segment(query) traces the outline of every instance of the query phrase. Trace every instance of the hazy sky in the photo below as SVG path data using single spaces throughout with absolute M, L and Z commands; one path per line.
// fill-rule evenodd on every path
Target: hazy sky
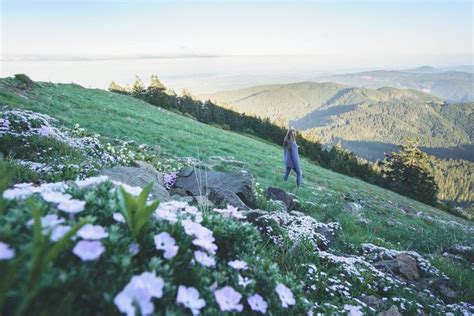
M 473 1 L 315 1 L 310 2 L 252 1 L 231 2 L 227 1 L 174 1 L 49 1 L 3 0 L 2 13 L 2 54 L 107 55 L 149 54 L 206 54 L 229 55 L 322 55 L 326 54 L 361 55 L 378 55 L 382 54 L 411 56 L 427 54 L 448 55 L 473 54 Z
M 26 73 L 35 80 L 62 82 L 75 82 L 88 86 L 105 88 L 112 79 L 123 83 L 132 81 L 135 74 L 147 79 L 154 72 L 173 88 L 180 89 L 184 87 L 204 91 L 263 83 L 309 80 L 321 72 L 344 72 L 365 69 L 388 68 L 409 68 L 423 65 L 446 66 L 473 64 L 473 1 L 335 1 L 202 1 L 91 1 L 1 0 L 1 36 L 0 77 L 10 76 L 16 73 Z M 156 58 L 156 56 L 177 57 L 181 58 Z M 209 58 L 189 57 L 196 56 L 213 56 Z

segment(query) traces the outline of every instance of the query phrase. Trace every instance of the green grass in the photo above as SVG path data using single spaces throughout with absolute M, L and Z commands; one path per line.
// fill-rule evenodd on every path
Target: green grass
M 252 136 L 234 133 L 200 123 L 186 117 L 160 109 L 142 101 L 129 97 L 95 89 L 86 89 L 74 84 L 61 84 L 39 83 L 25 92 L 13 89 L 14 79 L 0 79 L 0 104 L 45 113 L 58 119 L 60 123 L 70 128 L 77 123 L 89 130 L 107 137 L 135 141 L 153 146 L 158 144 L 162 151 L 168 154 L 181 157 L 188 156 L 195 157 L 206 161 L 210 155 L 231 156 L 244 163 L 245 167 L 263 187 L 276 186 L 296 194 L 305 207 L 306 212 L 319 220 L 341 222 L 342 230 L 336 244 L 342 250 L 355 250 L 361 242 L 370 242 L 403 250 L 415 250 L 424 255 L 431 254 L 441 255 L 444 247 L 459 243 L 474 244 L 474 227 L 472 223 L 392 192 L 356 179 L 341 175 L 320 167 L 305 159 L 301 160 L 303 175 L 303 184 L 301 189 L 296 188 L 293 175 L 287 183 L 282 180 L 284 169 L 281 148 Z M 439 261 L 438 267 L 454 279 L 461 274 L 470 276 L 462 279 L 472 279 L 472 272 L 468 266 L 452 268 L 449 262 Z M 342 209 L 348 196 L 363 205 L 363 218 L 368 219 L 366 223 L 360 221 L 359 217 Z M 474 291 L 474 283 L 461 282 L 470 288 L 470 296 Z M 418 211 L 430 219 L 414 216 Z M 412 210 L 408 214 L 402 213 L 401 208 Z M 306 206 L 307 201 L 315 204 Z

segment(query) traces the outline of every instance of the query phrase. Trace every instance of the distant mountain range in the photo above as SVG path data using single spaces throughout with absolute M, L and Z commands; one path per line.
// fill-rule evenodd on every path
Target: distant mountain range
M 366 158 L 373 160 L 383 157 L 383 152 L 388 148 L 394 148 L 394 144 L 400 144 L 410 137 L 417 139 L 421 146 L 429 147 L 428 151 L 442 158 L 461 158 L 474 161 L 471 149 L 473 142 L 474 103 L 466 103 L 450 104 L 438 97 L 417 90 L 386 87 L 376 89 L 352 87 L 336 83 L 303 82 L 299 83 L 257 86 L 239 90 L 222 92 L 201 96 L 201 99 L 209 99 L 239 112 L 269 118 L 274 121 L 289 125 L 313 135 L 326 144 L 332 144 L 338 141 L 344 141 L 347 148 Z M 417 69 L 420 73 L 424 68 Z
M 326 76 L 322 77 L 316 77 L 314 81 L 323 82 L 328 81 L 342 84 L 350 86 L 374 88 L 375 89 L 390 86 L 390 87 L 415 89 L 421 91 L 431 94 L 449 102 L 468 102 L 474 100 L 474 79 L 473 66 L 461 66 L 439 69 L 428 66 L 423 66 L 418 68 L 399 71 L 400 70 L 382 70 Z

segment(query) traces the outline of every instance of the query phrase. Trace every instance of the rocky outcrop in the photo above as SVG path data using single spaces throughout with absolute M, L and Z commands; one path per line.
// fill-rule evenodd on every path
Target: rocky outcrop
M 409 280 L 414 281 L 418 280 L 420 277 L 417 265 L 417 260 L 407 254 L 403 253 L 401 253 L 396 256 L 396 259 L 398 266 L 400 274 L 405 278 Z
M 249 173 L 244 171 L 231 173 L 211 171 L 206 171 L 198 169 L 187 168 L 180 171 L 175 182 L 173 190 L 178 190 L 184 192 L 188 195 L 195 196 L 200 196 L 205 195 L 217 207 L 224 207 L 228 204 L 247 210 L 255 207 L 255 202 L 252 190 L 252 185 L 253 181 L 252 177 Z
M 283 190 L 279 188 L 273 187 L 268 187 L 266 191 L 266 198 L 269 200 L 279 201 L 283 202 L 286 207 L 287 210 L 294 210 L 298 208 L 299 204 L 297 199 L 296 196 Z
M 387 310 L 379 313 L 378 316 L 400 316 L 402 315 L 399 311 L 397 306 L 395 305 L 393 305 Z
M 471 263 L 474 263 L 474 247 L 470 246 L 462 245 L 455 245 L 451 247 L 449 247 L 444 249 L 443 256 L 448 256 L 455 259 L 465 260 Z
M 170 201 L 170 195 L 163 185 L 163 174 L 157 172 L 154 167 L 146 163 L 142 162 L 142 164 L 136 167 L 128 166 L 117 166 L 108 169 L 104 169 L 100 174 L 107 176 L 109 179 L 127 184 L 131 186 L 138 186 L 142 188 L 150 183 L 150 182 L 154 184 L 150 193 L 152 197 L 161 201 Z

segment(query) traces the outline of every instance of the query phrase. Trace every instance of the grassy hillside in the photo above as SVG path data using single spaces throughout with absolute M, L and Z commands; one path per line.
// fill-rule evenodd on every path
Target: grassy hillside
M 470 267 L 443 255 L 444 249 L 454 245 L 474 243 L 474 224 L 384 189 L 323 169 L 302 158 L 303 186 L 298 190 L 292 181 L 287 183 L 282 181 L 283 167 L 281 148 L 250 136 L 228 132 L 152 106 L 136 99 L 96 89 L 87 89 L 74 84 L 37 83 L 33 87 L 24 89 L 14 79 L 0 79 L 0 105 L 31 110 L 52 116 L 65 126 L 72 127 L 77 123 L 89 130 L 110 138 L 118 138 L 160 147 L 161 151 L 176 157 L 194 157 L 207 162 L 211 156 L 231 157 L 240 161 L 262 187 L 277 186 L 296 194 L 306 213 L 323 222 L 338 221 L 342 227 L 335 244 L 336 251 L 355 254 L 364 242 L 374 243 L 384 247 L 402 250 L 414 250 L 429 258 L 434 265 L 453 279 L 458 289 L 465 289 L 462 299 L 474 301 L 474 276 Z M 357 213 L 347 211 L 347 206 L 354 202 L 362 207 Z
M 440 159 L 433 159 L 436 179 L 440 186 L 439 198 L 446 201 L 466 204 L 472 203 L 472 180 L 464 174 L 472 172 L 474 158 L 470 149 L 473 139 L 472 131 L 474 103 L 451 104 L 447 105 L 438 98 L 419 91 L 385 87 L 377 89 L 363 88 L 353 88 L 334 83 L 301 82 L 291 84 L 259 86 L 239 90 L 222 92 L 203 96 L 241 113 L 250 113 L 262 117 L 267 117 L 281 124 L 287 124 L 304 131 L 306 136 L 330 145 L 341 141 L 343 146 L 360 157 L 373 161 L 384 159 L 384 153 L 396 150 L 395 145 L 402 144 L 409 138 L 416 139 L 424 151 Z M 450 170 L 450 175 L 437 169 Z

